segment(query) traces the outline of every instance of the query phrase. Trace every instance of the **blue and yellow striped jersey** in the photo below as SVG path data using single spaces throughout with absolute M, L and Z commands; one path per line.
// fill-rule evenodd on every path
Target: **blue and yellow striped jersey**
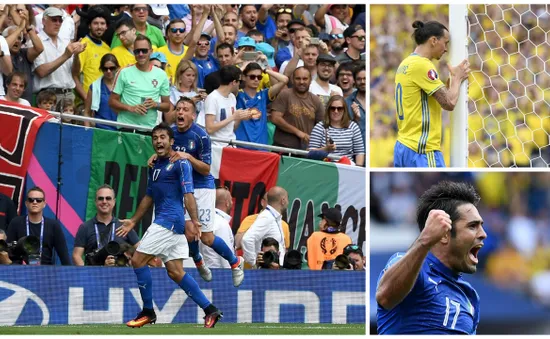
M 397 71 L 395 79 L 395 97 L 397 113 L 398 135 L 398 141 L 419 154 L 424 154 L 431 151 L 440 151 L 442 128 L 442 109 L 439 104 L 431 95 L 445 85 L 441 81 L 433 63 L 428 59 L 413 53 L 403 60 Z

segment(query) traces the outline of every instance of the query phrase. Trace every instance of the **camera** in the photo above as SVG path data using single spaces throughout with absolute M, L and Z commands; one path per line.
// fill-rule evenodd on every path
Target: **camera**
M 294 250 L 289 250 L 286 254 L 284 258 L 283 268 L 286 269 L 301 269 L 302 267 L 302 257 L 301 253 L 297 250 L 292 249 Z
M 106 258 L 109 256 L 114 256 L 115 260 L 115 266 L 123 267 L 128 265 L 128 260 L 124 254 L 127 246 L 122 245 L 115 241 L 110 241 L 106 245 L 91 252 L 86 254 L 86 264 L 93 266 L 104 266 Z
M 348 256 L 344 255 L 345 254 L 340 254 L 335 258 L 334 263 L 333 269 L 342 270 L 354 269 L 354 267 Z
M 22 261 L 26 258 L 29 264 L 40 264 L 39 250 L 40 244 L 39 238 L 32 235 L 20 238 L 18 241 L 14 241 L 9 243 L 4 240 L 0 240 L 0 252 L 8 252 L 9 257 L 16 261 Z
M 261 268 L 269 269 L 271 265 L 271 263 L 279 263 L 279 254 L 276 252 L 272 250 L 271 250 L 263 253 L 263 263 L 261 266 Z

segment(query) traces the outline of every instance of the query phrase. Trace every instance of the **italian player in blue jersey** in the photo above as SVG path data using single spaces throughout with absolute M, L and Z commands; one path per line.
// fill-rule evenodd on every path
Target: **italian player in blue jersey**
M 447 182 L 440 182 L 425 192 L 420 199 L 417 211 L 417 222 L 422 232 L 406 253 L 397 253 L 392 256 L 379 276 L 376 293 L 377 309 L 377 326 L 379 334 L 475 334 L 480 318 L 480 298 L 472 286 L 463 279 L 462 273 L 472 274 L 476 272 L 478 261 L 478 252 L 483 245 L 483 241 L 487 236 L 483 228 L 483 221 L 476 207 L 479 197 L 473 187 L 465 183 Z
M 173 131 L 169 125 L 162 123 L 152 129 L 152 143 L 158 158 L 153 167 L 149 169 L 148 184 L 146 193 L 132 218 L 125 220 L 121 220 L 122 224 L 117 230 L 117 235 L 124 238 L 154 203 L 155 213 L 154 221 L 144 234 L 141 241 L 132 258 L 132 263 L 143 302 L 143 309 L 136 318 L 126 324 L 130 327 L 139 327 L 156 322 L 156 315 L 153 308 L 152 285 L 152 276 L 147 263 L 157 255 L 164 263 L 169 277 L 184 290 L 186 294 L 205 311 L 205 327 L 212 328 L 223 314 L 208 300 L 194 279 L 183 271 L 183 259 L 188 257 L 189 250 L 185 232 L 198 236 L 200 224 L 197 213 L 197 208 L 193 192 L 193 185 L 191 173 L 191 166 L 187 160 L 180 160 L 170 163 L 170 158 L 175 153 L 171 147 L 174 142 Z M 185 209 L 191 217 L 191 223 L 186 223 L 184 217 Z
M 413 23 L 414 31 L 413 36 L 417 46 L 413 53 L 403 60 L 396 71 L 395 82 L 395 95 L 398 131 L 398 136 L 394 151 L 394 167 L 445 167 L 443 156 L 441 152 L 442 127 L 442 109 L 453 111 L 458 100 L 461 83 L 468 78 L 470 70 L 468 60 L 463 60 L 456 68 L 449 65 L 450 77 L 450 83 L 447 88 L 441 80 L 432 59 L 440 59 L 447 50 L 449 39 L 448 29 L 441 23 L 434 21 L 425 22 L 417 21 Z
M 175 141 L 173 145 L 174 153 L 169 161 L 175 161 L 179 159 L 184 159 L 189 161 L 193 169 L 193 182 L 195 190 L 194 195 L 197 202 L 199 218 L 201 226 L 200 240 L 229 262 L 232 272 L 233 283 L 235 287 L 240 286 L 244 278 L 244 259 L 235 255 L 222 238 L 215 236 L 213 232 L 214 222 L 216 190 L 214 178 L 210 173 L 211 157 L 211 142 L 208 133 L 195 123 L 196 115 L 195 103 L 191 98 L 182 97 L 176 104 L 175 108 L 176 114 L 176 124 L 173 128 Z M 199 240 L 188 235 L 190 253 L 201 276 L 206 281 L 212 281 L 212 271 L 205 265 L 199 250 Z M 155 160 L 155 155 L 149 160 L 150 164 Z M 189 213 L 184 216 L 189 221 Z

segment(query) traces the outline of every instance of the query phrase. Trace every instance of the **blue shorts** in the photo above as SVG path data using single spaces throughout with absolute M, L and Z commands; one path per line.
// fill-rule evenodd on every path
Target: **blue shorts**
M 432 151 L 422 154 L 417 153 L 409 148 L 398 141 L 397 140 L 394 149 L 394 167 L 422 167 L 427 168 L 446 167 L 442 153 L 439 151 Z

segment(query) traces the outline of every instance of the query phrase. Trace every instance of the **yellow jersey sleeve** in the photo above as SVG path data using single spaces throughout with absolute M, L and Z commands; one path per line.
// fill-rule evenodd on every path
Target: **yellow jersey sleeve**
M 410 80 L 423 90 L 426 94 L 430 96 L 434 93 L 439 89 L 444 86 L 443 82 L 440 80 L 439 75 L 433 64 L 430 60 L 424 58 L 417 61 L 414 65 L 411 70 L 410 76 Z

